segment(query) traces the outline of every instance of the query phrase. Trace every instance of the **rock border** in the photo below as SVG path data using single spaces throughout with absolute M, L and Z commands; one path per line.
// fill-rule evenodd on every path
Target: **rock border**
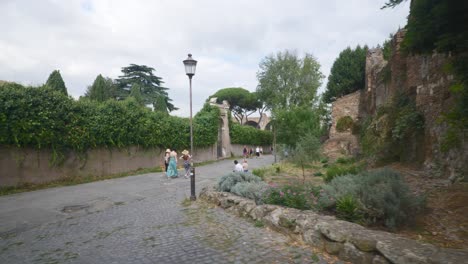
M 274 205 L 258 205 L 252 200 L 225 192 L 218 192 L 212 187 L 204 187 L 199 196 L 201 200 L 213 203 L 229 212 L 245 217 L 261 221 L 273 229 L 290 236 L 320 250 L 324 250 L 330 254 L 337 255 L 340 259 L 354 263 L 371 264 L 402 263 L 459 264 L 468 260 L 468 251 L 455 249 L 441 248 L 432 245 L 401 237 L 395 234 L 367 229 L 357 224 L 345 221 L 339 220 L 332 216 L 321 215 L 309 210 L 305 211 Z

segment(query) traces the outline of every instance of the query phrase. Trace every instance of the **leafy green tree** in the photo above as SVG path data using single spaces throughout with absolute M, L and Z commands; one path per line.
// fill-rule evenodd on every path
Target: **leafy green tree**
M 398 5 L 404 1 L 407 1 L 405 0 L 389 0 L 381 9 L 389 8 L 393 8 Z
M 92 85 L 93 86 L 89 86 L 85 94 L 85 97 L 90 98 L 88 99 L 95 100 L 101 102 L 106 101 L 106 100 L 115 98 L 116 88 L 111 78 L 104 78 L 100 73 L 96 78 Z
M 219 90 L 209 98 L 217 98 L 217 103 L 222 103 L 223 99 L 224 100 L 228 101 L 230 106 L 230 110 L 238 122 L 241 124 L 245 123 L 244 118 L 247 120 L 248 116 L 255 112 L 258 108 L 262 106 L 260 101 L 258 101 L 255 93 L 251 93 L 247 90 L 238 86 L 233 88 L 225 88 Z
M 311 106 L 315 103 L 317 90 L 321 83 L 323 75 L 320 71 L 320 65 L 317 61 L 311 54 L 307 54 L 301 59 L 293 52 L 287 50 L 283 52 L 279 52 L 275 55 L 268 56 L 263 59 L 260 64 L 260 69 L 257 73 L 257 78 L 259 82 L 256 91 L 259 97 L 262 98 L 269 109 L 287 109 L 293 106 Z
M 164 101 L 168 112 L 179 109 L 172 104 L 167 92 L 168 88 L 162 87 L 163 82 L 161 77 L 159 77 L 153 74 L 154 68 L 143 65 L 130 64 L 130 66 L 122 68 L 123 75 L 119 77 L 116 81 L 118 88 L 118 96 L 120 99 L 124 99 L 130 95 L 132 86 L 137 83 L 145 105 L 152 104 L 155 109 L 161 109 L 161 105 L 155 105 Z M 159 100 L 160 96 L 165 100 Z
M 296 165 L 301 166 L 303 174 L 303 183 L 305 183 L 305 165 L 309 164 L 320 159 L 321 150 L 321 146 L 320 141 L 317 136 L 312 133 L 308 133 L 303 135 L 299 138 L 298 142 L 293 152 L 289 155 L 287 159 L 291 162 Z
M 295 149 L 299 138 L 300 138 L 307 134 L 313 135 L 316 137 L 320 137 L 321 128 L 320 125 L 320 117 L 317 111 L 309 107 L 301 106 L 303 107 L 293 107 L 287 110 L 283 109 L 273 112 L 274 123 L 276 132 L 276 139 L 279 144 L 285 144 L 290 149 Z
M 54 70 L 49 76 L 46 82 L 46 84 L 45 86 L 49 88 L 60 92 L 66 95 L 68 95 L 66 86 L 62 78 L 59 70 Z
M 144 106 L 144 99 L 141 93 L 141 89 L 139 84 L 138 83 L 134 83 L 131 88 L 130 92 L 129 97 L 133 97 L 137 103 L 143 106 Z
M 324 94 L 324 101 L 327 103 L 331 103 L 337 98 L 363 88 L 365 84 L 365 66 L 366 54 L 368 49 L 367 46 L 361 47 L 359 45 L 353 50 L 349 47 L 342 51 L 340 53 L 338 57 L 335 61 L 331 69 L 325 93 Z
M 434 50 L 441 52 L 452 52 L 459 53 L 468 51 L 468 16 L 466 15 L 468 11 L 468 1 L 444 0 L 412 0 L 411 3 L 405 37 L 402 46 L 404 50 L 414 53 L 430 53 Z M 391 0 L 382 8 L 393 7 L 407 0 Z

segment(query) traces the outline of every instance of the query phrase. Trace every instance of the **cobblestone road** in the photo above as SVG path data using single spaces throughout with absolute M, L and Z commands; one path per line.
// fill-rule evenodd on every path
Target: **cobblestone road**
M 198 263 L 329 263 L 323 256 L 314 254 L 309 248 L 289 243 L 288 238 L 265 228 L 256 228 L 252 222 L 227 213 L 222 210 L 200 202 L 189 204 L 186 199 L 190 196 L 189 181 L 183 178 L 168 180 L 160 173 L 147 174 L 66 187 L 55 188 L 0 197 L 0 263 Z M 218 177 L 232 170 L 232 160 L 226 160 L 197 168 L 197 192 L 204 186 L 214 183 Z M 265 166 L 274 160 L 270 155 L 258 159 L 249 160 L 250 168 Z

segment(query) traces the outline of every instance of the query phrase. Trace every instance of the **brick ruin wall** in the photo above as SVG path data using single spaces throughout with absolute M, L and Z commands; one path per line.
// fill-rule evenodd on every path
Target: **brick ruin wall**
M 352 134 L 351 129 L 341 132 L 336 131 L 336 125 L 339 119 L 346 116 L 350 116 L 354 122 L 358 122 L 359 118 L 359 111 L 362 91 L 356 91 L 356 92 L 349 94 L 337 99 L 332 105 L 332 111 L 331 116 L 332 120 L 332 124 L 330 128 L 329 139 L 325 143 L 323 148 L 324 154 L 333 159 L 345 155 L 351 155 L 356 154 L 359 150 L 358 137 Z
M 440 151 L 440 145 L 446 129 L 446 125 L 440 121 L 441 114 L 448 111 L 454 99 L 449 90 L 453 82 L 453 76 L 444 72 L 443 67 L 451 57 L 447 55 L 434 53 L 430 55 L 417 55 L 407 56 L 401 53 L 400 46 L 404 36 L 404 31 L 399 30 L 392 41 L 392 48 L 393 52 L 388 62 L 384 60 L 381 49 L 369 49 L 366 60 L 366 85 L 362 95 L 359 110 L 359 116 L 374 115 L 379 106 L 390 100 L 392 96 L 398 92 L 402 92 L 414 100 L 417 108 L 423 115 L 425 120 L 424 137 L 420 142 L 414 142 L 413 146 L 408 146 L 409 151 L 414 152 L 413 157 L 431 171 L 437 170 L 441 172 L 450 174 L 459 173 L 466 173 L 468 169 L 466 162 L 468 158 L 468 142 L 464 142 L 461 148 L 451 150 L 445 153 Z

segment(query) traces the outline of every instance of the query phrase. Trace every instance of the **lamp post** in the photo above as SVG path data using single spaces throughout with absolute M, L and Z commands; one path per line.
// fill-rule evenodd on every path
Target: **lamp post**
M 190 152 L 193 158 L 194 153 L 193 150 L 193 133 L 192 110 L 192 78 L 195 74 L 196 67 L 197 61 L 192 58 L 192 54 L 188 54 L 188 58 L 185 60 L 183 62 L 185 66 L 185 71 L 186 73 L 189 78 L 189 83 L 190 111 L 190 148 L 191 148 Z M 193 201 L 196 200 L 195 189 L 195 169 L 193 165 L 193 160 L 191 160 L 190 178 L 191 186 L 191 197 L 189 198 Z

